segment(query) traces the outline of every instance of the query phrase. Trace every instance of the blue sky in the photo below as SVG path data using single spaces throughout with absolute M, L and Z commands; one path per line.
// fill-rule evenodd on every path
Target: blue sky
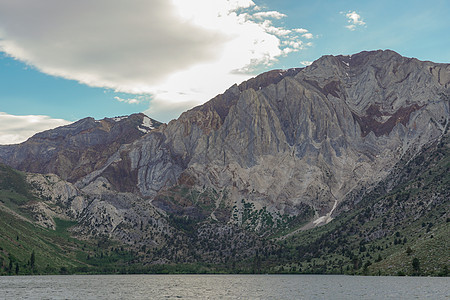
M 69 123 L 88 116 L 98 119 L 143 112 L 160 121 L 168 122 L 187 109 L 203 103 L 235 83 L 239 83 L 261 72 L 276 68 L 302 67 L 323 55 L 351 54 L 366 50 L 391 49 L 405 56 L 445 63 L 450 63 L 450 20 L 450 1 L 443 0 L 427 1 L 402 0 L 392 1 L 319 1 L 279 0 L 275 1 L 241 0 L 190 0 L 108 1 L 2 0 L 0 4 L 0 144 L 21 142 L 36 132 Z

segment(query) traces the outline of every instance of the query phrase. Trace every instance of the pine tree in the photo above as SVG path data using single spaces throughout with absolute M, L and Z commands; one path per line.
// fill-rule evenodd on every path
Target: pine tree
M 415 272 L 415 274 L 419 274 L 420 270 L 420 262 L 418 258 L 414 258 L 412 261 L 412 265 L 413 269 Z
M 413 251 L 412 250 L 410 247 L 407 247 L 406 253 L 409 257 L 411 255 Z
M 33 249 L 30 259 L 30 265 L 33 270 L 35 266 L 35 252 Z

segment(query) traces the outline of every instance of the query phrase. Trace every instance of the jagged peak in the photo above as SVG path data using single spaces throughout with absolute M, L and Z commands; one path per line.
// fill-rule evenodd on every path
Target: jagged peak
M 358 53 L 346 55 L 323 55 L 318 59 L 314 61 L 311 65 L 306 68 L 306 70 L 313 69 L 319 66 L 326 66 L 344 63 L 346 66 L 353 65 L 363 65 L 369 61 L 378 60 L 384 62 L 393 59 L 409 59 L 390 49 L 384 50 L 362 51 Z
M 189 118 L 193 114 L 191 113 L 200 112 L 207 115 L 209 111 L 214 111 L 219 115 L 220 119 L 219 124 L 215 123 L 212 127 L 216 127 L 221 125 L 228 114 L 229 110 L 237 101 L 242 92 L 249 89 L 260 90 L 272 84 L 276 84 L 286 77 L 293 77 L 299 73 L 303 68 L 292 68 L 288 69 L 276 69 L 265 72 L 247 80 L 239 84 L 234 84 L 223 93 L 216 96 L 207 102 L 192 109 L 181 115 L 180 119 Z
M 326 95 L 330 94 L 336 97 L 347 97 L 338 93 L 341 84 L 356 84 L 352 80 L 367 72 L 374 73 L 380 87 L 403 80 L 407 80 L 410 66 L 425 63 L 413 58 L 406 58 L 391 49 L 381 50 L 364 51 L 349 55 L 325 55 L 315 61 L 308 67 L 283 70 L 278 69 L 269 71 L 232 86 L 223 93 L 218 95 L 207 102 L 192 109 L 182 114 L 178 120 L 182 123 L 195 124 L 206 132 L 220 128 L 228 115 L 231 107 L 235 105 L 245 90 L 252 89 L 256 91 L 262 90 L 272 84 L 277 84 L 286 77 L 291 77 L 298 81 L 304 82 Z M 402 69 L 398 74 L 395 82 L 383 82 L 380 70 L 385 70 L 386 75 L 390 72 L 396 73 L 400 65 Z M 358 113 L 363 113 L 373 101 L 354 102 L 349 104 Z M 435 76 L 442 85 L 447 86 L 449 76 L 441 74 L 440 70 L 435 70 L 430 67 L 431 74 Z M 393 114 L 399 107 L 392 107 Z M 404 108 L 410 105 L 401 103 Z
M 217 105 L 219 101 L 223 101 L 225 97 L 228 101 L 230 96 L 238 97 L 241 92 L 247 89 L 259 90 L 268 86 L 271 84 L 276 84 L 286 77 L 294 77 L 303 70 L 306 71 L 319 65 L 326 65 L 330 63 L 341 63 L 348 64 L 352 59 L 354 63 L 362 64 L 374 57 L 382 57 L 384 61 L 392 57 L 397 58 L 411 59 L 412 58 L 407 58 L 392 50 L 389 49 L 381 50 L 363 51 L 355 54 L 347 55 L 324 55 L 313 62 L 310 66 L 301 68 L 277 69 L 272 70 L 262 73 L 239 84 L 234 84 L 223 93 L 216 96 L 210 100 L 203 104 L 195 107 L 188 111 L 202 111 L 209 110 L 212 106 Z

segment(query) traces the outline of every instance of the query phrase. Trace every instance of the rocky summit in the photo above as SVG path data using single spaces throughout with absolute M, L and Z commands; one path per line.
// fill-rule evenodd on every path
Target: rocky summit
M 215 261 L 224 257 L 252 255 L 261 247 L 263 239 L 286 231 L 303 230 L 327 224 L 342 213 L 350 211 L 392 173 L 402 159 L 414 157 L 426 147 L 441 140 L 449 125 L 450 65 L 407 58 L 389 50 L 379 50 L 344 56 L 324 56 L 305 68 L 269 71 L 232 87 L 204 104 L 188 111 L 168 124 L 162 124 L 142 114 L 102 120 L 87 118 L 72 124 L 37 134 L 20 145 L 0 146 L 0 161 L 18 170 L 29 172 L 27 179 L 38 197 L 45 200 L 27 205 L 41 225 L 54 228 L 53 216 L 77 221 L 72 233 L 85 237 L 106 236 L 126 244 L 171 250 L 150 256 L 151 261 L 199 260 L 194 249 L 207 249 L 204 243 L 217 242 L 217 247 L 209 245 L 207 250 L 202 250 L 203 259 Z

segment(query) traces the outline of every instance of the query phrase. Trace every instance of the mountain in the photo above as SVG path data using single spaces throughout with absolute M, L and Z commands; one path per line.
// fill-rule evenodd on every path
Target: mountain
M 203 105 L 193 108 L 168 124 L 161 124 L 141 114 L 99 121 L 87 118 L 66 126 L 40 133 L 19 145 L 0 146 L 0 162 L 27 173 L 25 177 L 31 194 L 38 199 L 20 207 L 42 226 L 58 229 L 55 218 L 77 222 L 70 230 L 76 237 L 95 239 L 108 238 L 139 251 L 139 260 L 150 264 L 174 262 L 227 264 L 231 261 L 244 261 L 274 255 L 283 262 L 283 242 L 291 238 L 305 242 L 304 232 L 327 230 L 349 216 L 359 215 L 367 207 L 376 208 L 375 201 L 412 179 L 404 174 L 403 164 L 422 155 L 427 147 L 444 142 L 450 115 L 450 65 L 426 62 L 404 57 L 390 50 L 358 53 L 350 56 L 324 56 L 306 68 L 270 71 L 230 88 Z M 385 238 L 393 229 L 389 228 L 374 238 Z M 391 210 L 386 207 L 375 218 L 383 218 Z M 414 200 L 414 207 L 427 207 L 422 200 Z M 429 209 L 441 209 L 448 197 Z M 400 219 L 399 223 L 410 222 L 409 217 Z
M 80 178 L 94 171 L 100 166 L 124 144 L 133 142 L 155 128 L 159 127 L 161 123 L 149 118 L 143 114 L 135 114 L 130 116 L 122 117 L 108 118 L 98 121 L 91 118 L 86 118 L 69 125 L 42 132 L 35 135 L 22 144 L 0 146 L 0 161 L 20 170 L 39 173 L 53 173 L 70 182 L 74 182 Z

